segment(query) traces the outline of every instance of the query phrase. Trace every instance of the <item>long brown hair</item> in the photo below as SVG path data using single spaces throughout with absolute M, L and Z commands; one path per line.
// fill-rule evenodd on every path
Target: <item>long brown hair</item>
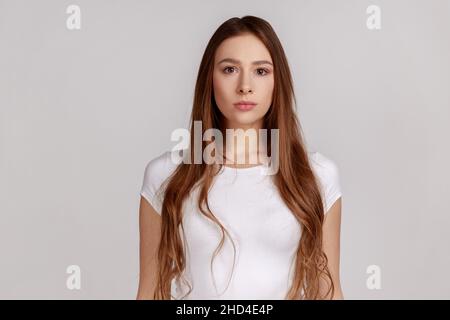
M 322 227 L 324 219 L 324 209 L 317 179 L 311 168 L 303 140 L 300 126 L 295 111 L 296 102 L 291 75 L 286 56 L 279 39 L 269 23 L 263 19 L 252 16 L 245 16 L 241 18 L 234 17 L 224 22 L 215 32 L 208 43 L 202 58 L 197 77 L 190 121 L 191 133 L 190 144 L 194 146 L 194 121 L 201 121 L 203 133 L 210 128 L 219 128 L 224 135 L 224 118 L 217 106 L 214 97 L 212 79 L 216 49 L 225 39 L 245 33 L 250 33 L 256 36 L 265 44 L 273 59 L 274 73 L 274 87 L 272 104 L 263 119 L 263 127 L 268 130 L 279 129 L 279 155 L 271 154 L 270 134 L 267 155 L 279 157 L 279 165 L 277 173 L 273 176 L 273 180 L 282 198 L 301 226 L 301 236 L 297 249 L 295 263 L 295 272 L 290 289 L 284 299 L 322 299 L 334 295 L 334 285 L 327 264 L 328 259 L 322 249 Z M 208 201 L 208 191 L 217 172 L 213 165 L 202 162 L 194 165 L 186 163 L 179 164 L 164 184 L 164 197 L 162 211 L 161 239 L 158 251 L 158 275 L 154 299 L 172 299 L 171 290 L 172 279 L 183 280 L 190 288 L 189 293 L 193 290 L 182 274 L 186 267 L 184 232 L 182 221 L 182 204 L 194 188 L 199 188 L 198 207 L 203 215 L 217 224 L 221 228 L 222 238 L 213 254 L 211 263 L 223 245 L 225 234 L 231 238 L 227 231 L 209 208 Z M 320 287 L 324 279 L 329 289 L 325 292 Z M 189 148 L 191 159 L 195 158 L 193 148 Z M 208 145 L 203 140 L 202 150 Z M 183 241 L 180 235 L 180 227 L 183 232 Z

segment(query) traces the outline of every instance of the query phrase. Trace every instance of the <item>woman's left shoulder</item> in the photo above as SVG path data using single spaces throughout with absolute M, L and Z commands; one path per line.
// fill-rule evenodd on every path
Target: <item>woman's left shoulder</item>
M 316 151 L 312 152 L 308 152 L 308 154 L 311 166 L 318 179 L 322 189 L 322 193 L 324 197 L 324 201 L 325 213 L 329 210 L 331 206 L 342 194 L 341 190 L 340 177 L 340 171 L 338 166 L 336 162 L 329 157 L 319 152 Z
M 329 175 L 338 174 L 339 169 L 337 163 L 329 157 L 317 151 L 311 151 L 307 153 L 311 164 L 317 172 L 322 174 Z

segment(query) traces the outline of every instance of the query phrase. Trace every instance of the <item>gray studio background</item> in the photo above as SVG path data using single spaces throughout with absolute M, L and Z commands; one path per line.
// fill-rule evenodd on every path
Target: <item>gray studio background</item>
M 8 1 L 2 0 L 0 7 L 0 299 L 134 299 L 137 291 L 139 264 L 138 204 L 145 163 L 176 144 L 169 139 L 173 130 L 188 125 L 197 69 L 205 46 L 215 29 L 229 17 L 251 14 L 268 19 L 283 43 L 294 78 L 300 119 L 308 145 L 334 160 L 339 167 L 343 194 L 341 242 L 341 278 L 345 299 L 450 299 L 450 205 L 449 201 L 450 157 L 448 138 L 450 134 L 450 4 L 448 0 L 416 1 L 332 1 Z M 81 7 L 81 30 L 68 30 L 66 9 L 71 3 Z M 366 268 L 372 264 L 381 267 L 381 290 L 368 290 Z M 68 265 L 78 265 L 81 269 L 81 290 L 69 290 L 66 286 Z M 381 30 L 368 30 L 366 7 L 377 4 L 381 9 Z

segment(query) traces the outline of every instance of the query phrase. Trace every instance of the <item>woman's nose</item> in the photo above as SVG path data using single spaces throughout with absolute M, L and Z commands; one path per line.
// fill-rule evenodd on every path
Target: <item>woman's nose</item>
M 253 92 L 252 91 L 251 89 L 247 88 L 242 88 L 238 90 L 240 91 L 239 92 L 244 94 L 249 93 Z

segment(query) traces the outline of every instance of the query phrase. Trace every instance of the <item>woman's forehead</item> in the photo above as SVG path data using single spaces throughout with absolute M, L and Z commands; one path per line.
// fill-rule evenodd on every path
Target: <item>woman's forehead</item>
M 246 34 L 244 35 L 234 36 L 223 41 L 219 46 L 216 52 L 215 58 L 215 62 L 218 63 L 225 59 L 230 59 L 226 62 L 231 62 L 243 64 L 253 64 L 256 62 L 266 61 L 272 63 L 272 61 L 270 53 L 262 41 L 252 34 Z

